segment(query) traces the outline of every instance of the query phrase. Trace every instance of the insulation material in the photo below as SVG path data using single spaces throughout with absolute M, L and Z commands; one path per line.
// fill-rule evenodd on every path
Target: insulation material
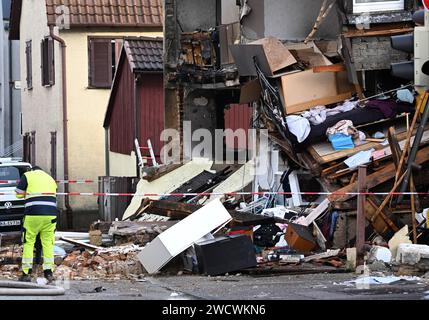
M 249 161 L 213 190 L 213 193 L 224 193 L 240 191 L 242 189 L 252 183 L 256 174 L 255 166 L 253 161 Z M 208 201 L 210 202 L 216 199 L 224 200 L 225 195 L 212 195 Z
M 205 170 L 210 170 L 213 164 L 213 162 L 208 159 L 202 158 L 196 158 L 171 172 L 151 182 L 142 179 L 137 186 L 136 194 L 153 193 L 170 193 Z M 123 216 L 123 220 L 124 220 L 133 215 L 139 208 L 144 197 L 136 195 L 138 196 L 134 196 L 130 204 L 127 208 Z M 158 200 L 160 196 L 153 196 L 151 197 L 146 197 L 154 200 Z

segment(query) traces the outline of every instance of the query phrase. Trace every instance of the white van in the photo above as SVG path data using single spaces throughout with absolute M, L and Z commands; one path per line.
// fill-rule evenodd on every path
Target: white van
M 20 234 L 22 226 L 22 221 L 24 214 L 24 209 L 25 199 L 17 199 L 14 192 L 21 176 L 32 168 L 30 163 L 22 162 L 20 158 L 0 158 L 0 231 L 0 236 L 14 237 Z M 8 193 L 3 196 L 1 193 Z

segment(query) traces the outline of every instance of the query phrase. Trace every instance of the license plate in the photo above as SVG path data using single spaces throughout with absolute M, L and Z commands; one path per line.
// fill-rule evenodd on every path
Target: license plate
M 13 220 L 9 221 L 0 221 L 0 227 L 13 226 L 17 226 L 21 225 L 21 221 L 19 220 Z

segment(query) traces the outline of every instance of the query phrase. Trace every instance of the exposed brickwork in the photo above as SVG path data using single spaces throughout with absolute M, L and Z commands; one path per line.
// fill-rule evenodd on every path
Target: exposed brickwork
M 390 69 L 390 63 L 405 61 L 409 59 L 408 54 L 402 52 L 394 49 L 391 46 L 390 37 L 363 37 L 361 38 L 356 38 L 352 39 L 352 52 L 355 64 L 357 70 L 375 70 Z

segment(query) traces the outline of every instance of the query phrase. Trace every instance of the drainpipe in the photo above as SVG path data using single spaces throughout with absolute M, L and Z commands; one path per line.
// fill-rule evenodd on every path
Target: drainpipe
M 109 140 L 109 127 L 106 127 L 105 130 L 105 164 L 106 168 L 105 173 L 106 171 L 106 176 L 110 176 L 110 170 L 109 145 L 110 145 Z
M 9 129 L 10 141 L 9 145 L 12 146 L 14 142 L 13 127 L 14 114 L 13 105 L 13 97 L 14 83 L 12 77 L 13 79 L 12 54 L 12 41 L 8 40 L 9 48 L 8 46 L 8 51 L 9 73 L 9 124 Z M 13 157 L 16 154 L 12 154 Z
M 68 154 L 68 130 L 67 107 L 67 88 L 66 57 L 66 45 L 64 40 L 58 36 L 54 34 L 54 25 L 49 25 L 50 35 L 51 38 L 59 42 L 61 46 L 62 68 L 62 84 L 63 124 L 63 140 L 64 176 L 64 180 L 69 180 Z M 66 194 L 65 199 L 67 229 L 73 229 L 73 213 L 70 204 L 69 196 Z M 64 192 L 69 194 L 69 185 L 64 183 Z

